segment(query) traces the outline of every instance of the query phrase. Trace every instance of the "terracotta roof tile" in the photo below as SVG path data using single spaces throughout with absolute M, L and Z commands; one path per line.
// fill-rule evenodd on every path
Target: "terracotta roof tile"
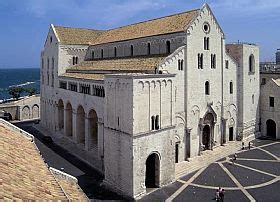
M 163 17 L 133 24 L 113 29 L 107 30 L 95 30 L 91 29 L 71 28 L 58 26 L 54 26 L 60 40 L 62 44 L 90 44 L 94 45 L 128 40 L 145 37 L 152 36 L 160 35 L 185 31 L 186 28 L 199 13 L 199 9 L 195 9 L 197 10 L 193 10 L 181 13 Z
M 28 200 L 67 201 L 72 197 L 67 197 L 68 193 L 65 194 L 58 182 L 50 171 L 39 153 L 35 144 L 31 139 L 26 137 L 0 122 L 0 194 L 0 200 L 14 200 L 18 199 L 23 200 Z M 79 199 L 81 190 L 75 190 L 75 185 L 70 184 L 74 188 L 70 191 L 75 195 L 74 199 Z
M 104 80 L 104 74 L 98 74 L 82 73 L 65 73 L 60 76 L 72 78 L 83 79 L 98 80 Z
M 54 26 L 56 32 L 62 44 L 81 45 L 88 45 L 94 42 L 99 35 L 105 31 L 100 30 L 86 29 L 78 28 L 74 28 L 58 26 Z
M 145 37 L 159 35 L 179 32 L 183 32 L 186 28 L 198 14 L 199 9 L 186 12 L 163 17 L 142 22 L 121 27 L 114 29 L 112 29 L 102 33 L 93 43 L 93 45 L 128 40 Z

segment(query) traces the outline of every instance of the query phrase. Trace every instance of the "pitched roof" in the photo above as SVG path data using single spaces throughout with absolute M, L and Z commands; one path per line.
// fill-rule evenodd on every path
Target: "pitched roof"
M 64 187 L 62 189 L 53 174 L 52 174 L 43 160 L 36 146 L 31 137 L 24 136 L 23 134 L 12 129 L 5 121 L 1 120 L 0 123 L 0 201 L 13 200 L 38 200 L 59 201 L 57 200 L 67 201 L 71 199 L 65 191 Z
M 66 71 L 69 73 L 74 71 L 72 70 L 77 70 L 82 71 L 89 70 L 94 71 L 92 70 L 107 71 L 151 71 L 155 69 L 155 67 L 166 57 L 160 56 L 154 56 L 152 57 L 142 57 L 124 58 L 110 59 L 98 60 L 88 61 L 84 61 L 77 65 L 73 66 L 68 70 Z
M 107 30 L 97 30 L 74 28 L 70 28 L 58 26 L 54 26 L 57 34 L 62 44 L 90 44 L 94 45 L 128 40 L 139 38 L 180 32 L 183 32 L 186 28 L 198 14 L 200 9 L 198 9 L 189 11 L 172 15 L 154 19 L 125 26 L 113 29 Z
M 95 41 L 98 36 L 105 31 L 99 30 L 90 29 L 74 28 L 58 26 L 54 26 L 55 31 L 61 43 L 62 44 L 81 45 L 88 45 Z
M 83 79 L 98 80 L 104 80 L 104 74 L 97 74 L 91 73 L 93 74 L 88 73 L 84 73 L 80 72 L 81 73 L 65 73 L 60 76 L 71 78 Z
M 172 15 L 155 19 L 150 20 L 113 29 L 107 31 L 102 33 L 93 43 L 93 45 L 97 44 L 101 44 L 119 41 L 129 40 L 143 37 L 159 35 L 179 32 L 183 32 L 186 28 L 198 14 L 200 9 L 197 9 L 186 12 Z

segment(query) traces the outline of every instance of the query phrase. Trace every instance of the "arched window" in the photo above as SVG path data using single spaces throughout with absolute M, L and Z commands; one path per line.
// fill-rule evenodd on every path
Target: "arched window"
M 252 96 L 252 104 L 254 104 L 254 93 Z
M 216 68 L 216 54 L 211 54 L 211 68 L 214 69 Z
M 78 64 L 78 57 L 76 57 L 75 63 Z
M 54 58 L 52 58 L 52 69 L 54 69 Z
M 52 42 L 52 35 L 50 38 L 50 45 Z
M 166 53 L 168 53 L 168 55 L 171 51 L 171 46 L 170 41 L 166 41 Z
M 183 70 L 183 60 L 178 60 L 178 70 Z
M 252 73 L 255 71 L 255 59 L 253 54 L 252 53 L 249 57 L 249 72 Z
M 72 60 L 72 64 L 75 65 L 75 57 L 73 56 Z
M 151 51 L 151 45 L 152 44 L 148 43 L 147 50 L 147 55 L 150 55 Z
M 155 130 L 155 117 L 153 115 L 151 118 L 151 130 Z
M 156 115 L 155 122 L 155 128 L 157 131 L 160 127 L 159 126 L 159 115 Z
M 130 48 L 130 56 L 133 56 L 134 54 L 133 45 L 131 45 Z
M 206 81 L 205 84 L 205 93 L 206 95 L 210 95 L 210 86 L 209 81 Z
M 114 57 L 117 57 L 117 47 L 114 47 Z
M 233 82 L 231 80 L 230 85 L 230 94 L 233 94 Z
M 209 50 L 209 37 L 204 37 L 204 50 Z
M 42 57 L 42 63 L 41 61 L 42 69 L 44 69 L 44 59 Z
M 92 59 L 96 58 L 95 57 L 95 54 L 93 50 L 92 52 Z
M 101 50 L 101 58 L 105 57 L 104 56 L 104 52 L 102 48 Z
M 47 68 L 49 71 L 49 57 L 47 60 Z
M 198 69 L 203 69 L 203 54 L 198 54 Z

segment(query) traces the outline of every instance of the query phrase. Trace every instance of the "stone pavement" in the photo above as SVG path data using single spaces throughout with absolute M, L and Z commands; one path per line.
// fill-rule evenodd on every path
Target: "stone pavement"
M 202 155 L 194 157 L 195 158 L 190 158 L 189 161 L 180 162 L 175 165 L 175 178 L 177 179 L 182 176 L 193 172 L 214 162 L 229 155 L 239 151 L 242 147 L 242 142 L 238 141 L 232 141 L 234 142 L 229 142 L 223 146 L 220 146 L 212 150 L 207 150 L 202 152 Z M 246 146 L 251 139 L 252 138 L 249 138 L 244 141 L 244 145 Z
M 262 140 L 253 140 L 254 146 L 251 150 L 242 150 L 237 153 L 237 159 L 233 165 L 232 162 L 232 155 L 229 156 L 191 173 L 179 179 L 170 185 L 168 185 L 153 192 L 138 201 L 213 201 L 215 196 L 215 191 L 221 186 L 225 191 L 225 196 L 224 201 L 261 201 L 268 202 L 279 201 L 280 197 L 279 186 L 280 188 L 280 141 Z

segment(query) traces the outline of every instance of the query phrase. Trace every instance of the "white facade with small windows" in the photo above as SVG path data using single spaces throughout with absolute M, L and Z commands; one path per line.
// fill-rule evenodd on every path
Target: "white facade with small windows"
M 104 184 L 130 197 L 136 198 L 146 194 L 146 188 L 163 186 L 173 181 L 175 177 L 175 164 L 183 162 L 198 155 L 203 155 L 203 150 L 211 150 L 230 141 L 234 141 L 253 136 L 259 133 L 259 74 L 257 70 L 259 62 L 259 51 L 257 45 L 247 44 L 225 44 L 225 36 L 207 3 L 199 9 L 105 31 L 80 29 L 51 26 L 42 54 L 41 83 L 41 108 L 42 126 L 58 137 L 74 145 L 70 151 L 87 162 L 104 174 Z

